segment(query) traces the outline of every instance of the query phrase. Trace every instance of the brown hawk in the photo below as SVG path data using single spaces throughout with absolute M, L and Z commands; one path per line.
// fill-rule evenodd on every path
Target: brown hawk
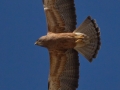
M 47 35 L 43 36 L 36 41 L 35 44 L 41 46 L 45 47 L 48 49 L 50 57 L 50 72 L 48 82 L 48 89 L 51 90 L 76 90 L 76 89 L 78 86 L 79 71 L 79 67 L 78 52 L 82 54 L 89 62 L 92 62 L 92 59 L 95 58 L 100 47 L 100 32 L 95 20 L 88 16 L 82 24 L 77 28 L 76 27 L 76 17 L 74 4 L 74 0 L 43 0 L 44 8 L 46 15 L 48 28 L 48 32 Z

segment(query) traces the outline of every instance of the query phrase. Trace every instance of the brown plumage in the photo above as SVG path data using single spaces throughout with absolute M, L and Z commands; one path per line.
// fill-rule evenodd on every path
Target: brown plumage
M 41 46 L 45 47 L 48 49 L 50 57 L 50 72 L 48 82 L 48 89 L 51 90 L 76 90 L 76 89 L 78 86 L 79 71 L 79 67 L 78 52 L 82 54 L 87 59 L 91 62 L 93 58 L 95 58 L 100 47 L 100 32 L 95 20 L 91 19 L 91 18 L 89 15 L 86 19 L 77 29 L 75 28 L 76 24 L 76 17 L 74 4 L 74 0 L 43 0 L 44 8 L 46 14 L 48 29 L 48 31 L 47 35 L 43 36 L 36 41 L 35 44 Z

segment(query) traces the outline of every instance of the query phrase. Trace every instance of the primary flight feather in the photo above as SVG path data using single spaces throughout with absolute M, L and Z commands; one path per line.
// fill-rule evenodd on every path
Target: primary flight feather
M 100 47 L 101 42 L 100 41 L 100 32 L 95 20 L 88 16 L 82 24 L 77 28 L 76 27 L 76 16 L 75 11 L 74 0 L 43 0 L 44 10 L 46 14 L 48 28 L 48 32 L 47 35 L 41 37 L 34 43 L 37 45 L 45 47 L 48 49 L 50 57 L 50 72 L 48 82 L 48 90 L 76 90 L 77 86 L 78 88 L 79 71 L 79 67 L 78 52 L 82 54 L 89 62 L 92 62 L 93 58 L 95 58 L 97 54 Z

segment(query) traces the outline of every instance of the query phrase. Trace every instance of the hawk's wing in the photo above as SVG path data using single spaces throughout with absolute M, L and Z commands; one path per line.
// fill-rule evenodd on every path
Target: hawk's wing
M 49 84 L 49 90 L 58 90 L 58 88 L 60 88 L 59 90 L 76 90 L 76 89 L 78 85 L 79 72 L 79 68 L 78 53 L 73 49 L 69 49 L 65 52 L 63 52 L 57 51 L 59 52 L 53 51 L 49 51 L 50 55 L 50 67 Z M 43 0 L 44 8 L 46 14 L 48 29 L 48 34 L 49 32 L 58 33 L 73 32 L 75 30 L 76 26 L 76 17 L 74 4 L 74 0 Z
M 44 8 L 46 15 L 48 27 L 48 32 L 60 33 L 61 32 L 70 32 L 74 30 L 75 29 L 76 21 L 76 17 L 74 4 L 74 0 L 43 0 Z
M 49 78 L 48 89 L 51 90 L 76 90 L 76 89 L 78 86 L 79 70 L 79 65 L 78 56 L 76 51 L 73 51 L 73 49 L 70 49 L 66 51 L 49 51 L 50 57 L 50 71 Z

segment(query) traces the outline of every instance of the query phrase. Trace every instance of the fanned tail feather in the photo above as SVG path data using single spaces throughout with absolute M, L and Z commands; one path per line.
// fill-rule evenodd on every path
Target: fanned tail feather
M 80 53 L 87 59 L 91 62 L 92 62 L 92 59 L 95 58 L 96 58 L 96 56 L 100 47 L 101 42 L 100 41 L 100 28 L 99 30 L 97 23 L 96 25 L 96 21 L 89 16 L 88 16 L 84 22 L 72 33 L 74 33 L 78 35 L 80 34 L 84 34 L 88 36 L 89 38 L 89 43 L 83 46 L 84 47 L 79 47 L 79 45 L 75 45 L 77 46 L 73 48 L 78 51 Z

